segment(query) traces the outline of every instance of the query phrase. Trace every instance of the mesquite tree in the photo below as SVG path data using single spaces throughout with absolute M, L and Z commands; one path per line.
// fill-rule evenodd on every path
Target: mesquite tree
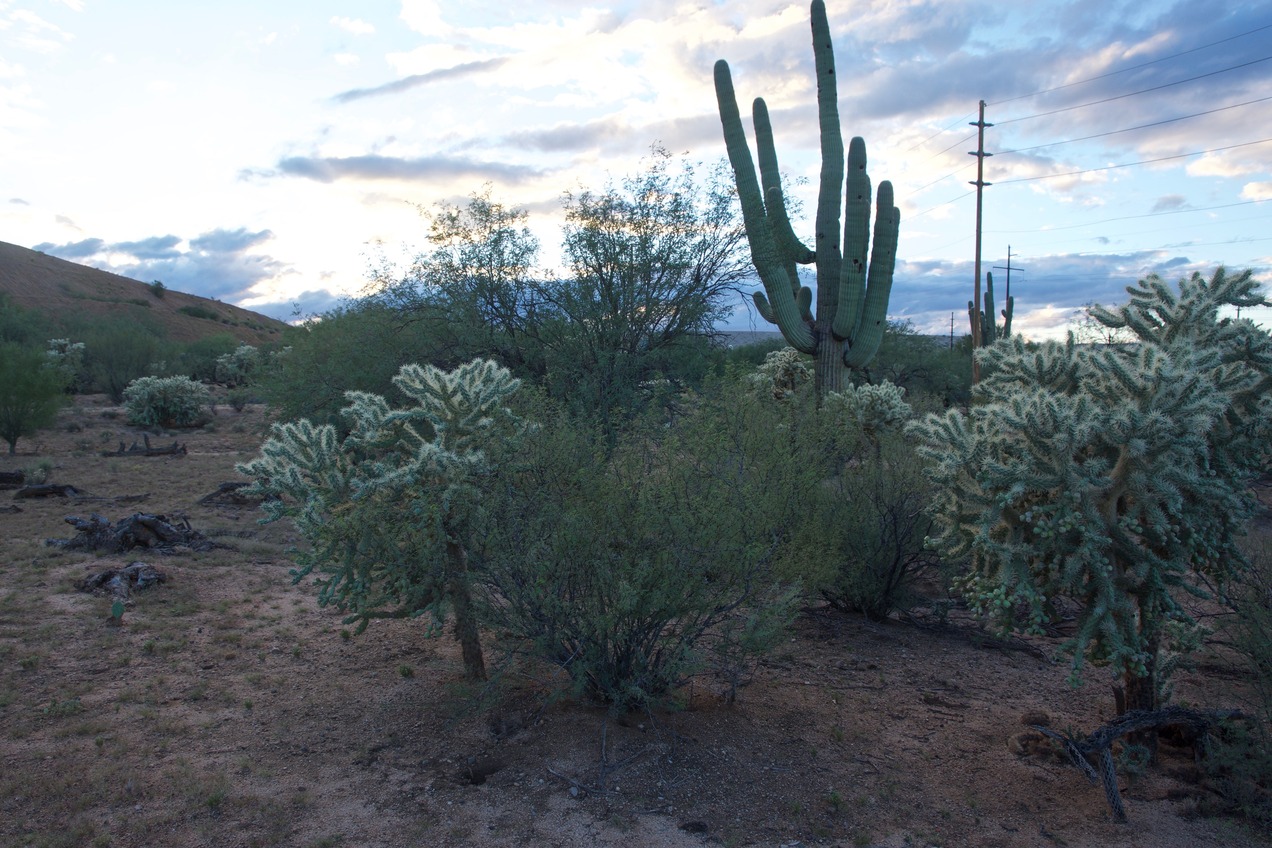
M 259 458 L 237 469 L 255 480 L 255 492 L 265 495 L 266 522 L 290 517 L 311 548 L 297 553 L 298 568 L 292 572 L 295 582 L 318 570 L 321 605 L 333 604 L 350 613 L 346 623 L 358 622 L 359 633 L 375 618 L 410 617 L 431 613 L 437 622 L 444 604 L 451 606 L 468 676 L 483 680 L 485 668 L 471 592 L 466 542 L 479 499 L 476 482 L 490 469 L 485 450 L 497 439 L 514 438 L 522 426 L 504 405 L 521 383 L 493 361 L 477 359 L 448 372 L 429 365 L 404 364 L 392 383 L 417 405 L 393 410 L 382 396 L 360 392 L 345 393 L 351 404 L 342 411 L 350 430 L 342 440 L 332 424 L 317 426 L 305 419 L 274 426 Z
M 811 3 L 811 21 L 818 88 L 821 164 L 814 249 L 807 248 L 793 232 L 783 194 L 767 106 L 762 98 L 754 100 L 753 113 L 760 173 L 758 181 L 743 127 L 728 65 L 723 59 L 716 63 L 713 76 L 729 160 L 733 168 L 752 259 L 768 296 L 756 292 L 754 299 L 761 316 L 778 326 L 789 345 L 816 358 L 816 387 L 818 399 L 843 388 L 845 367 L 861 368 L 875 356 L 887 325 L 886 314 L 895 263 L 899 226 L 899 210 L 894 206 L 892 185 L 886 181 L 879 184 L 873 241 L 870 245 L 871 185 L 866 170 L 865 140 L 855 136 L 849 144 L 844 225 L 840 233 L 841 207 L 840 194 L 845 182 L 845 158 L 838 111 L 833 46 L 823 1 Z M 816 263 L 817 301 L 814 316 L 811 290 L 800 283 L 795 266 Z
M 976 609 L 1006 627 L 1039 628 L 1053 611 L 1053 599 L 1064 595 L 1080 603 L 1075 636 L 1069 641 L 1076 679 L 1085 658 L 1120 673 L 1129 709 L 1153 709 L 1164 694 L 1166 649 L 1175 636 L 1194 625 L 1178 598 L 1181 591 L 1200 593 L 1205 585 L 1222 588 L 1247 562 L 1235 542 L 1254 507 L 1248 481 L 1267 467 L 1272 429 L 1272 337 L 1249 321 L 1218 317 L 1220 307 L 1263 304 L 1249 271 L 1231 277 L 1220 267 L 1209 281 L 1196 274 L 1173 289 L 1154 276 L 1129 289 L 1131 302 L 1115 310 L 1093 308 L 1093 318 L 1111 328 L 1129 328 L 1136 342 L 1123 346 L 1083 346 L 1051 342 L 1033 348 L 1016 336 L 977 353 L 990 375 L 977 386 L 972 410 L 931 416 L 913 426 L 937 487 L 938 544 L 947 554 L 971 559 L 960 589 Z

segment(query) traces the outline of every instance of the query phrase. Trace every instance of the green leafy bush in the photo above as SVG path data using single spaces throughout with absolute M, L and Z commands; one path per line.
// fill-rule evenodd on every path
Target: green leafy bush
M 179 307 L 177 311 L 188 316 L 201 319 L 215 321 L 222 321 L 222 316 L 214 310 L 196 304 Z
M 576 693 L 621 711 L 655 705 L 695 674 L 714 672 L 731 698 L 756 658 L 774 647 L 793 614 L 796 593 L 780 588 L 772 576 L 772 563 L 785 538 L 783 522 L 787 517 L 771 496 L 788 492 L 791 486 L 773 485 L 769 474 L 783 469 L 754 453 L 767 448 L 748 427 L 745 407 L 707 405 L 659 440 L 630 438 L 608 451 L 601 430 L 586 429 L 563 415 L 553 416 L 525 440 L 515 460 L 508 462 L 483 506 L 490 517 L 478 529 L 475 561 L 484 586 L 483 617 L 511 648 L 557 664 L 568 674 Z
M 129 384 L 123 392 L 124 405 L 130 423 L 138 426 L 175 428 L 196 427 L 207 422 L 209 415 L 210 393 L 206 386 L 184 377 L 142 377 Z

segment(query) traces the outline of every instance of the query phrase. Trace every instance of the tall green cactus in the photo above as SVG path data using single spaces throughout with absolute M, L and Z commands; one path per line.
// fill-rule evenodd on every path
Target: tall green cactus
M 988 347 L 998 340 L 1010 337 L 1012 320 L 1014 309 L 1014 297 L 1007 296 L 1005 308 L 1001 312 L 1005 323 L 999 328 L 994 312 L 994 302 L 992 272 L 986 272 L 985 308 L 983 312 L 977 312 L 973 301 L 968 302 L 969 322 L 979 322 L 981 334 L 981 347 Z
M 845 367 L 861 368 L 875 356 L 886 327 L 886 313 L 895 263 L 899 226 L 899 210 L 894 206 L 892 185 L 886 181 L 879 184 L 873 243 L 870 247 L 871 185 L 866 170 L 866 147 L 860 136 L 851 139 L 847 160 L 847 186 L 841 254 L 839 194 L 844 184 L 844 149 L 838 112 L 833 47 L 823 1 L 811 3 L 811 21 L 818 88 L 818 104 L 822 161 L 816 221 L 815 249 L 808 248 L 795 236 L 786 209 L 767 107 L 762 98 L 754 100 L 753 113 L 760 173 L 758 181 L 740 115 L 727 62 L 718 60 L 713 73 L 728 156 L 733 168 L 752 258 L 767 295 L 756 292 L 754 299 L 761 316 L 778 327 L 791 347 L 816 357 L 816 388 L 819 397 L 842 389 Z M 818 298 L 814 317 L 811 291 L 800 284 L 795 265 L 816 263 Z

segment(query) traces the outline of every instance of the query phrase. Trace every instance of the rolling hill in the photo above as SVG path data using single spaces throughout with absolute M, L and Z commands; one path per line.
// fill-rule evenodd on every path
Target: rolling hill
M 122 319 L 160 328 L 169 340 L 187 343 L 215 334 L 227 333 L 247 344 L 259 346 L 279 341 L 287 325 L 280 321 L 236 306 L 170 289 L 164 289 L 161 297 L 149 285 L 129 278 L 70 262 L 12 244 L 0 242 L 0 290 L 15 306 L 41 314 L 51 328 L 65 332 L 96 317 Z

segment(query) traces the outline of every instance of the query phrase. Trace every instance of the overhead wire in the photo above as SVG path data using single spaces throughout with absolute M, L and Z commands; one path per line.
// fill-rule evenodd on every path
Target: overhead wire
M 1071 106 L 1063 107 L 1043 112 L 995 122 L 996 127 L 1025 121 L 1111 102 L 1161 90 L 1183 84 L 1214 76 L 1272 60 L 1272 55 L 1264 57 L 1184 79 L 1110 97 Z
M 1045 94 L 1110 77 L 1197 52 L 1272 28 L 1272 23 L 1245 32 L 1187 50 L 1176 53 L 1088 78 L 994 102 L 986 105 L 995 106 Z
M 1188 119 L 1209 115 L 1228 110 L 1272 100 L 1272 94 L 1265 97 L 1191 114 L 1088 136 L 1009 150 L 996 152 L 995 155 L 1006 155 L 1015 154 L 1072 143 L 1106 137 L 1123 133 L 1155 127 Z
M 1086 174 L 1185 158 L 1230 150 L 1270 142 L 1272 138 L 1263 139 L 1188 153 L 1155 158 L 1133 162 L 1069 172 L 995 181 L 994 185 L 1002 185 L 1014 183 L 1027 182 Z

